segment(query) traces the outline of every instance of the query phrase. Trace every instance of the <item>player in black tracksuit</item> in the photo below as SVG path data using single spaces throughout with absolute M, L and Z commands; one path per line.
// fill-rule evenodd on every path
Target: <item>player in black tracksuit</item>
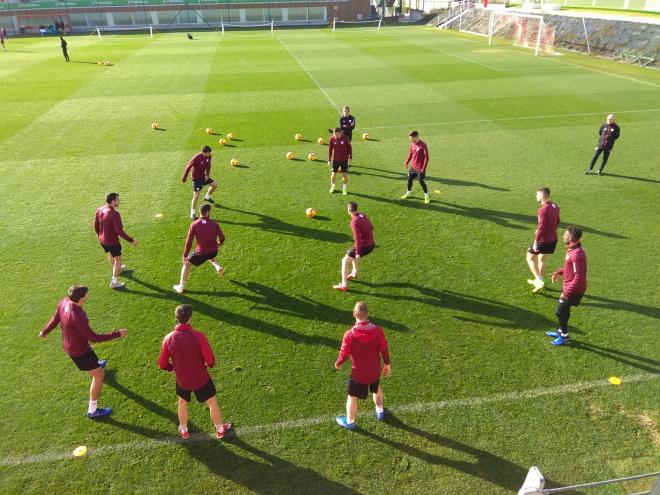
M 355 127 L 355 120 L 354 116 L 350 115 L 350 110 L 348 106 L 343 107 L 343 114 L 339 120 L 339 126 L 341 130 L 342 134 L 348 137 L 350 143 L 352 140 L 352 133 Z
M 603 153 L 603 159 L 597 175 L 602 175 L 604 169 L 615 142 L 620 137 L 620 128 L 615 122 L 615 116 L 611 114 L 607 116 L 607 123 L 602 124 L 599 130 L 599 142 L 588 168 L 584 174 L 590 174 L 600 154 Z
M 67 47 L 67 43 L 62 36 L 60 36 L 61 44 L 61 46 L 65 61 L 68 62 L 70 61 L 68 54 Z

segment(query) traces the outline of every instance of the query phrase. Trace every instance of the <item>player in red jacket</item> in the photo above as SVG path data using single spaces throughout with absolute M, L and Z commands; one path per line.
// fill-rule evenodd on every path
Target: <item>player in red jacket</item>
M 354 237 L 354 246 L 348 250 L 342 261 L 342 267 L 341 272 L 342 276 L 342 280 L 340 284 L 333 285 L 334 289 L 344 292 L 348 291 L 347 281 L 356 278 L 358 273 L 359 260 L 373 251 L 375 247 L 375 243 L 373 235 L 373 226 L 368 218 L 365 214 L 358 211 L 358 206 L 356 202 L 349 202 L 347 210 L 351 218 L 350 226 Z M 348 266 L 350 262 L 352 265 L 352 270 L 350 274 L 348 272 Z
M 562 291 L 556 309 L 556 314 L 560 328 L 556 331 L 549 331 L 545 334 L 554 338 L 551 345 L 560 346 L 569 341 L 568 322 L 570 315 L 570 307 L 578 306 L 587 288 L 587 264 L 586 255 L 581 245 L 582 230 L 576 226 L 569 226 L 562 237 L 568 249 L 563 268 L 556 271 L 552 274 L 552 283 L 564 276 Z
M 354 326 L 344 334 L 339 355 L 334 366 L 338 371 L 342 364 L 350 357 L 352 364 L 351 374 L 348 384 L 348 396 L 346 406 L 346 416 L 337 416 L 336 423 L 349 430 L 354 430 L 358 399 L 365 399 L 371 391 L 375 407 L 375 418 L 380 421 L 384 420 L 383 394 L 380 379 L 381 373 L 385 378 L 391 373 L 390 358 L 387 341 L 382 328 L 368 321 L 368 308 L 366 303 L 357 301 L 353 312 L 356 322 Z M 384 364 L 381 370 L 381 357 Z
M 200 209 L 201 218 L 192 222 L 189 228 L 182 258 L 183 264 L 181 272 L 180 283 L 172 288 L 179 294 L 183 293 L 185 284 L 188 278 L 191 265 L 198 266 L 208 261 L 212 264 L 216 271 L 221 277 L 225 274 L 224 270 L 216 260 L 218 249 L 225 242 L 225 237 L 218 223 L 210 219 L 211 204 L 204 204 Z M 189 256 L 189 253 L 192 246 L 193 238 L 196 242 L 196 247 L 194 253 Z
M 106 197 L 106 205 L 101 207 L 96 210 L 94 228 L 101 245 L 104 250 L 108 255 L 108 259 L 112 267 L 112 275 L 110 287 L 114 289 L 122 288 L 126 285 L 118 281 L 118 277 L 122 271 L 126 269 L 126 266 L 122 264 L 122 251 L 119 238 L 121 237 L 130 243 L 133 247 L 137 246 L 137 242 L 124 231 L 120 214 L 116 209 L 120 203 L 119 193 L 109 193 Z
M 328 147 L 328 165 L 332 168 L 331 177 L 331 184 L 330 193 L 334 193 L 336 182 L 337 171 L 341 170 L 343 183 L 342 190 L 343 195 L 347 195 L 348 177 L 348 169 L 352 155 L 352 148 L 350 138 L 342 132 L 340 128 L 336 127 L 333 131 L 333 135 L 330 139 Z
M 205 335 L 191 327 L 193 309 L 191 305 L 186 304 L 176 307 L 175 316 L 177 323 L 174 330 L 164 338 L 157 366 L 164 371 L 173 371 L 176 376 L 176 393 L 179 398 L 178 403 L 179 433 L 184 440 L 189 438 L 187 406 L 191 399 L 191 394 L 194 393 L 199 403 L 205 403 L 209 408 L 211 417 L 214 423 L 217 438 L 223 438 L 227 432 L 231 430 L 232 425 L 222 422 L 221 412 L 217 401 L 215 385 L 208 372 L 207 368 L 212 368 L 215 364 L 215 358 Z
M 81 371 L 87 372 L 92 378 L 87 416 L 92 419 L 100 418 L 111 414 L 112 408 L 98 408 L 97 404 L 104 381 L 104 369 L 108 360 L 100 360 L 90 346 L 89 342 L 97 343 L 116 339 L 127 335 L 127 329 L 119 329 L 107 334 L 97 334 L 91 329 L 87 315 L 82 307 L 87 302 L 89 295 L 89 290 L 86 286 L 76 285 L 68 288 L 68 297 L 61 300 L 54 314 L 38 335 L 42 338 L 46 338 L 49 333 L 59 325 L 62 333 L 62 344 L 65 352 Z
M 408 180 L 407 191 L 400 199 L 408 199 L 412 191 L 413 180 L 417 177 L 424 192 L 424 201 L 426 204 L 430 203 L 430 199 L 427 186 L 425 180 L 426 172 L 429 160 L 428 146 L 420 139 L 417 131 L 413 131 L 408 135 L 411 143 L 408 154 L 403 166 L 407 169 L 410 163 L 410 169 L 408 175 Z
M 546 263 L 545 259 L 546 255 L 554 253 L 557 242 L 557 231 L 560 221 L 560 210 L 557 204 L 550 201 L 550 189 L 546 187 L 541 187 L 536 192 L 536 201 L 542 204 L 537 213 L 538 219 L 538 223 L 533 242 L 528 249 L 527 258 L 527 262 L 534 278 L 526 281 L 535 288 L 531 291 L 535 293 L 546 287 L 543 278 Z
M 219 185 L 210 177 L 212 150 L 209 146 L 203 146 L 200 152 L 194 155 L 187 164 L 181 181 L 185 183 L 189 174 L 191 175 L 193 188 L 193 197 L 191 203 L 191 211 L 190 216 L 193 221 L 196 217 L 196 209 L 200 194 L 203 188 L 208 184 L 209 187 L 203 201 L 214 203 L 214 200 L 210 197 Z

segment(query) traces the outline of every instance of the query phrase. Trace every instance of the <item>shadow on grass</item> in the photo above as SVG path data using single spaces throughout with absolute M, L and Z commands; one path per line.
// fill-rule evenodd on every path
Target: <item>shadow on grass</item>
M 99 62 L 81 61 L 73 61 L 73 60 L 69 62 L 71 63 L 82 64 L 100 65 L 97 63 Z
M 327 242 L 340 243 L 346 243 L 351 241 L 351 237 L 346 234 L 316 229 L 293 224 L 285 222 L 275 217 L 259 213 L 227 207 L 223 207 L 224 212 L 231 211 L 239 214 L 246 215 L 257 218 L 258 222 L 244 222 L 227 219 L 226 216 L 220 223 L 225 224 L 236 225 L 255 228 L 264 231 Z
M 595 295 L 585 294 L 583 298 L 582 305 L 591 307 L 595 307 L 620 311 L 625 311 L 635 313 L 657 319 L 660 319 L 660 308 L 651 306 L 646 306 L 624 301 L 615 300 Z
M 568 347 L 574 349 L 585 351 L 616 361 L 629 367 L 656 374 L 660 373 L 660 361 L 650 358 L 632 353 L 580 341 L 571 340 Z
M 537 217 L 533 215 L 528 215 L 510 212 L 475 207 L 471 207 L 435 200 L 433 204 L 426 204 L 408 200 L 380 197 L 371 195 L 356 193 L 351 193 L 355 196 L 361 197 L 379 202 L 396 205 L 408 208 L 451 214 L 491 222 L 501 226 L 518 230 L 531 230 L 531 227 L 537 224 Z M 611 238 L 622 239 L 627 239 L 624 235 L 599 230 L 582 225 L 580 226 L 584 232 Z M 560 227 L 565 228 L 571 224 L 562 221 Z M 520 225 L 512 222 L 524 223 L 529 225 Z
M 231 312 L 190 297 L 186 294 L 177 294 L 171 290 L 167 290 L 137 278 L 132 274 L 127 274 L 125 278 L 153 292 L 135 290 L 127 286 L 122 292 L 139 296 L 172 301 L 173 304 L 191 304 L 196 312 L 211 318 L 231 325 L 266 334 L 273 337 L 286 340 L 299 344 L 326 346 L 334 350 L 338 349 L 341 341 L 323 336 L 304 335 L 284 327 L 271 323 L 247 316 Z M 192 294 L 211 295 L 222 300 L 222 298 L 247 297 L 233 292 L 219 292 L 187 292 Z
M 358 492 L 340 483 L 330 480 L 313 470 L 296 465 L 279 457 L 259 449 L 237 437 L 221 441 L 197 443 L 182 443 L 192 458 L 205 465 L 212 474 L 238 484 L 254 493 L 265 495 L 280 495 L 286 493 L 293 493 L 323 495 L 358 495 Z M 238 448 L 246 455 L 239 455 L 235 452 Z
M 251 292 L 255 295 L 236 295 L 256 304 L 256 309 L 313 321 L 323 321 L 348 327 L 352 326 L 351 319 L 347 312 L 304 296 L 295 297 L 259 283 L 250 282 L 246 283 L 232 280 L 231 283 Z M 373 318 L 372 322 L 385 328 L 403 332 L 408 331 L 406 326 L 390 320 Z
M 493 453 L 479 449 L 438 434 L 427 432 L 406 423 L 388 411 L 385 417 L 385 423 L 392 427 L 423 439 L 438 446 L 468 455 L 473 459 L 469 461 L 457 460 L 458 455 L 450 454 L 446 457 L 382 436 L 358 427 L 355 432 L 375 441 L 379 442 L 390 448 L 395 449 L 408 456 L 414 457 L 428 464 L 441 465 L 493 484 L 515 493 L 522 485 L 527 474 L 527 469 Z M 557 486 L 552 480 L 545 479 L 547 484 Z
M 610 177 L 624 179 L 628 180 L 632 180 L 650 183 L 656 184 L 660 184 L 660 180 L 657 180 L 643 177 L 629 176 L 614 174 L 607 172 L 609 173 L 603 173 L 605 174 L 601 177 Z
M 465 316 L 454 316 L 455 319 L 466 322 L 503 328 L 536 330 L 540 331 L 554 324 L 549 320 L 529 310 L 498 301 L 471 295 L 466 295 L 451 291 L 434 289 L 414 284 L 393 282 L 379 284 L 355 280 L 353 284 L 361 284 L 376 289 L 402 289 L 396 293 L 350 290 L 354 294 L 363 294 L 374 297 L 396 301 L 407 301 L 417 304 L 424 304 L 440 307 L 465 313 L 478 315 L 486 318 L 481 319 Z M 410 294 L 410 290 L 414 291 L 418 294 Z

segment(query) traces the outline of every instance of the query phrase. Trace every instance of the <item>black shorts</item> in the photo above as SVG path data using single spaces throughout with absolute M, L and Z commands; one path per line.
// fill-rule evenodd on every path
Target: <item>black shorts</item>
M 408 179 L 414 179 L 418 177 L 420 181 L 425 180 L 425 172 L 417 171 L 410 169 L 409 173 L 408 174 Z
M 97 356 L 91 347 L 83 355 L 75 357 L 70 356 L 73 361 L 76 365 L 81 371 L 91 371 L 96 369 L 100 367 L 98 362 L 99 360 Z
M 214 182 L 212 178 L 210 177 L 207 179 L 202 178 L 198 179 L 193 179 L 192 181 L 193 189 L 196 193 L 202 190 L 204 186 L 208 185 Z
M 348 161 L 334 161 L 333 159 L 332 167 L 332 171 L 336 173 L 340 168 L 342 172 L 347 172 L 348 168 Z
M 372 252 L 375 247 L 376 246 L 365 246 L 360 248 L 360 252 L 359 253 L 360 257 L 363 257 L 367 255 Z M 353 247 L 347 251 L 347 255 L 351 258 L 355 258 L 356 254 L 355 247 Z
M 564 299 L 559 299 L 560 304 L 565 304 L 569 306 L 578 306 L 580 305 L 583 294 L 573 294 Z
M 534 242 L 530 245 L 528 249 L 528 253 L 535 255 L 544 254 L 553 254 L 557 245 L 557 241 L 552 242 L 544 243 L 537 243 L 537 248 L 538 249 L 534 250 Z
M 191 393 L 194 392 L 198 402 L 203 403 L 216 395 L 216 389 L 213 380 L 209 378 L 208 382 L 200 388 L 195 390 L 186 390 L 180 387 L 177 382 L 176 387 L 176 395 L 188 402 L 190 402 L 191 398 Z
M 101 244 L 102 247 L 106 253 L 110 253 L 112 257 L 118 257 L 122 255 L 122 253 L 121 244 L 116 245 L 112 246 L 109 246 Z
M 217 250 L 211 253 L 201 254 L 193 254 L 188 256 L 188 260 L 191 264 L 195 266 L 199 266 L 205 262 L 214 258 L 217 256 Z
M 369 384 L 365 384 L 359 383 L 354 380 L 351 377 L 348 382 L 348 395 L 354 397 L 361 399 L 367 398 L 369 392 L 374 393 L 378 392 L 379 384 L 379 380 L 373 383 Z

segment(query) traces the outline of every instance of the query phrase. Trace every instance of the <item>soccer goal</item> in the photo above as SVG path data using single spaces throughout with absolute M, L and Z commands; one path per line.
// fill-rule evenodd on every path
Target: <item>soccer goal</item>
M 497 44 L 497 39 L 520 47 L 534 49 L 535 55 L 546 54 L 555 54 L 554 50 L 555 44 L 555 35 L 554 28 L 547 25 L 541 15 L 526 14 L 514 12 L 506 12 L 494 10 L 490 12 L 488 28 L 488 45 Z
M 94 29 L 98 37 L 101 38 L 105 35 L 124 34 L 147 35 L 151 38 L 153 38 L 154 32 L 152 26 L 130 27 L 106 26 L 100 27 L 98 26 Z
M 220 29 L 221 35 L 232 35 L 236 34 L 241 35 L 267 35 L 274 36 L 274 22 L 272 21 L 269 23 L 263 23 L 247 24 L 243 23 L 239 24 L 221 23 Z
M 339 29 L 350 28 L 359 28 L 371 31 L 374 30 L 379 33 L 381 29 L 382 19 L 371 20 L 361 21 L 345 21 L 333 19 L 332 28 L 332 35 Z

